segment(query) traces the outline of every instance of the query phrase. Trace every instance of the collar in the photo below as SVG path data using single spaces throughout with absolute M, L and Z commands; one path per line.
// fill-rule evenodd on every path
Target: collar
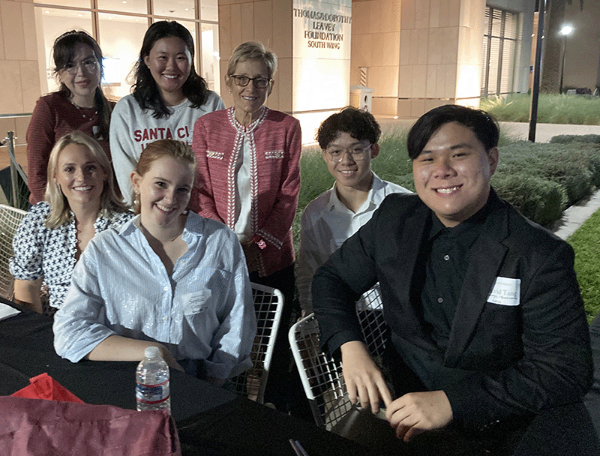
M 238 122 L 235 116 L 235 107 L 233 106 L 229 108 L 228 107 L 227 112 L 228 116 L 231 123 L 238 132 L 242 134 L 248 134 L 252 132 L 257 129 L 259 125 L 263 122 L 269 110 L 270 109 L 263 105 L 263 110 L 260 116 L 253 122 L 247 126 L 245 126 Z
M 185 226 L 182 234 L 182 238 L 187 241 L 191 237 L 201 237 L 205 219 L 192 211 L 188 211 L 188 214 Z M 141 215 L 138 214 L 126 223 L 122 225 L 119 231 L 119 235 L 128 236 L 139 231 L 142 235 L 140 228 L 141 220 Z
M 386 196 L 383 191 L 386 183 L 378 177 L 374 172 L 372 172 L 373 178 L 372 184 L 365 202 L 369 202 L 369 206 L 372 205 L 379 206 Z M 343 211 L 350 211 L 338 198 L 336 188 L 336 183 L 335 181 L 330 191 L 329 200 L 326 208 L 328 212 L 334 210 Z

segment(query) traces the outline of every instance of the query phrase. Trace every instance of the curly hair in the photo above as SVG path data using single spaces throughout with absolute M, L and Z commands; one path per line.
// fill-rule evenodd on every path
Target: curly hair
M 55 41 L 53 46 L 52 53 L 54 64 L 54 75 L 58 76 L 63 69 L 73 61 L 75 46 L 80 43 L 87 45 L 91 48 L 100 66 L 100 80 L 102 79 L 103 71 L 103 54 L 97 42 L 89 34 L 84 31 L 71 30 L 59 36 Z M 108 101 L 99 85 L 96 89 L 95 94 L 95 104 L 98 111 L 99 119 L 98 131 L 95 135 L 97 140 L 103 138 L 108 140 L 109 134 L 110 117 L 112 112 L 112 104 Z M 71 92 L 64 83 L 60 82 L 60 87 L 58 91 L 62 96 L 68 99 L 71 95 Z
M 127 212 L 129 209 L 116 194 L 112 167 L 102 147 L 92 138 L 79 130 L 75 130 L 61 137 L 54 146 L 51 152 L 48 164 L 46 192 L 44 200 L 49 203 L 51 210 L 45 224 L 47 228 L 52 229 L 62 225 L 70 219 L 70 207 L 68 199 L 63 194 L 55 176 L 58 166 L 58 160 L 61 153 L 66 147 L 72 144 L 80 145 L 88 149 L 107 176 L 107 180 L 102 191 L 100 203 L 100 215 L 108 219 L 112 218 L 112 214 L 117 213 Z
M 192 107 L 198 108 L 206 102 L 208 94 L 207 82 L 196 73 L 194 63 L 194 45 L 192 35 L 184 26 L 175 21 L 159 21 L 151 25 L 146 32 L 138 60 L 134 68 L 135 81 L 132 94 L 142 109 L 153 109 L 153 117 L 158 119 L 163 118 L 168 118 L 172 113 L 171 109 L 167 106 L 161 96 L 156 83 L 148 67 L 144 61 L 158 40 L 169 37 L 177 37 L 184 41 L 191 55 L 191 68 L 189 76 L 182 87 L 182 93 L 192 103 Z

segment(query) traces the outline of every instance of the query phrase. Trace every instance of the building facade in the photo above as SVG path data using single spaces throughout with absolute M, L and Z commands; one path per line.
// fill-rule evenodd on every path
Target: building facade
M 228 57 L 237 45 L 248 40 L 261 41 L 278 55 L 279 67 L 268 106 L 297 116 L 303 125 L 304 142 L 311 142 L 320 120 L 350 103 L 350 86 L 362 84 L 372 89 L 372 111 L 379 116 L 414 118 L 436 106 L 449 103 L 477 106 L 481 95 L 528 91 L 534 2 L 527 0 L 305 0 L 38 0 L 0 0 L 0 76 L 4 82 L 0 87 L 0 130 L 15 129 L 20 142 L 24 141 L 27 118 L 39 96 L 56 88 L 52 70 L 50 50 L 55 38 L 69 29 L 84 29 L 97 38 L 105 57 L 105 91 L 110 98 L 117 99 L 129 93 L 131 81 L 128 77 L 139 51 L 145 30 L 155 20 L 174 19 L 188 27 L 196 41 L 196 69 L 230 106 L 232 100 L 223 86 Z

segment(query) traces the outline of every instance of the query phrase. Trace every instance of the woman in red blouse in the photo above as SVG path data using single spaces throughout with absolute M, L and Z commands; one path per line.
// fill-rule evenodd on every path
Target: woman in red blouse
M 102 76 L 102 52 L 96 41 L 85 32 L 72 30 L 58 37 L 53 46 L 54 73 L 60 83 L 60 87 L 58 91 L 39 98 L 34 109 L 27 132 L 28 186 L 31 193 L 30 203 L 35 204 L 43 200 L 46 187 L 48 162 L 51 150 L 60 137 L 77 129 L 97 140 L 110 160 L 110 152 L 108 143 L 110 118 L 112 106 L 103 93 L 100 85 Z

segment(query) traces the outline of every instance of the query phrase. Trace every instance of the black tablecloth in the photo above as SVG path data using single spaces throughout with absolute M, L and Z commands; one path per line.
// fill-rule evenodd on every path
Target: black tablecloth
M 184 454 L 221 455 L 275 455 L 295 455 L 288 439 L 295 439 L 301 442 L 310 456 L 361 455 L 372 454 L 368 450 L 353 442 L 317 428 L 314 424 L 297 419 L 268 408 L 181 372 L 171 370 L 171 403 L 172 413 L 177 425 Z M 130 409 L 135 409 L 135 369 L 138 362 L 102 362 L 85 360 L 75 364 L 56 355 L 53 346 L 52 319 L 29 311 L 0 321 L 0 395 L 9 395 L 29 384 L 29 379 L 45 372 L 85 402 L 92 404 L 108 404 Z

